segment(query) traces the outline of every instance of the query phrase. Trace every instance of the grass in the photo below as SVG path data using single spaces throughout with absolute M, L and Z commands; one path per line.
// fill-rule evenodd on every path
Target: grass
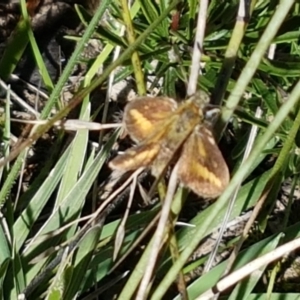
M 99 134 L 98 149 L 91 146 L 91 137 L 87 129 L 78 130 L 69 143 L 66 132 L 50 130 L 56 120 L 61 120 L 78 106 L 80 120 L 87 121 L 94 119 L 113 120 L 117 110 L 123 109 L 123 104 L 109 101 L 110 85 L 134 78 L 136 91 L 141 95 L 158 87 L 160 94 L 176 98 L 184 98 L 191 72 L 193 52 L 198 51 L 194 46 L 197 23 L 198 1 L 172 2 L 144 0 L 133 2 L 129 12 L 125 9 L 126 1 L 106 1 L 101 2 L 92 17 L 81 5 L 75 7 L 84 29 L 82 36 L 64 37 L 78 41 L 76 47 L 57 82 L 50 78 L 32 31 L 25 1 L 21 1 L 22 15 L 0 61 L 0 76 L 5 82 L 13 72 L 26 47 L 31 47 L 45 89 L 50 97 L 40 113 L 40 118 L 47 120 L 45 124 L 29 128 L 31 135 L 12 148 L 7 140 L 14 129 L 10 127 L 9 104 L 15 101 L 7 92 L 5 122 L 1 123 L 3 142 L 0 181 L 1 224 L 0 231 L 0 289 L 2 299 L 16 299 L 22 292 L 30 299 L 89 299 L 104 298 L 134 299 L 151 260 L 151 245 L 162 205 L 157 201 L 148 206 L 143 203 L 151 181 L 149 176 L 142 174 L 140 189 L 131 190 L 133 185 L 126 186 L 121 196 L 114 187 L 112 191 L 102 191 L 110 174 L 107 165 L 121 130 L 112 130 Z M 180 299 L 179 290 L 190 299 L 204 299 L 219 282 L 229 264 L 228 254 L 205 274 L 201 272 L 212 249 L 205 251 L 198 246 L 222 224 L 231 195 L 238 189 L 229 222 L 251 211 L 255 212 L 255 224 L 241 241 L 242 232 L 236 229 L 225 239 L 219 252 L 230 253 L 235 245 L 240 244 L 233 266 L 229 271 L 229 275 L 261 256 L 266 262 L 244 279 L 240 277 L 229 285 L 229 276 L 221 297 L 233 299 L 293 299 L 297 289 L 285 276 L 286 256 L 273 262 L 269 256 L 291 241 L 295 242 L 290 251 L 297 249 L 300 229 L 296 208 L 299 167 L 299 99 L 300 95 L 299 74 L 299 5 L 290 0 L 278 2 L 270 1 L 252 1 L 245 19 L 243 1 L 210 1 L 205 20 L 205 38 L 200 42 L 202 73 L 191 85 L 208 92 L 214 104 L 221 106 L 222 113 L 214 131 L 221 140 L 220 145 L 231 171 L 231 182 L 219 199 L 205 208 L 194 195 L 179 187 L 172 202 L 172 210 L 174 230 L 169 227 L 164 234 L 164 245 L 156 262 L 153 280 L 144 293 L 142 298 L 157 299 Z M 49 129 L 51 137 L 51 149 L 44 149 L 46 160 L 39 160 L 26 189 L 20 189 L 25 180 L 23 175 L 29 168 L 30 150 L 38 151 L 45 134 Z M 70 102 L 61 105 L 62 90 L 79 62 L 87 67 L 80 85 Z M 97 57 L 82 62 L 81 54 L 91 37 L 102 43 L 102 50 Z M 258 126 L 258 133 L 249 156 L 242 162 L 252 126 Z M 288 183 L 288 195 L 281 216 L 276 209 Z M 178 217 L 191 225 L 180 227 L 174 225 Z M 100 88 L 108 93 L 108 97 L 93 96 Z M 258 106 L 262 109 L 260 120 L 254 115 Z M 131 210 L 125 213 L 128 199 L 132 200 Z M 275 218 L 281 224 L 274 229 L 272 223 Z M 160 185 L 159 194 L 163 200 L 164 186 Z M 130 28 L 122 35 L 122 24 Z M 120 141 L 120 148 L 130 145 Z M 98 117 L 94 111 L 95 101 L 97 105 Z M 119 46 L 120 55 L 113 54 Z

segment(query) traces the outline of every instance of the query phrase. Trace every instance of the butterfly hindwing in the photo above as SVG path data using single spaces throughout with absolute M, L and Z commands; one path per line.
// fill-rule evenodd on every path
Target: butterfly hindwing
M 138 169 L 138 168 L 147 166 L 152 163 L 155 158 L 159 152 L 160 148 L 159 144 L 155 143 L 153 144 L 139 145 L 131 148 L 127 150 L 122 154 L 116 157 L 109 163 L 109 167 L 116 170 L 128 171 Z

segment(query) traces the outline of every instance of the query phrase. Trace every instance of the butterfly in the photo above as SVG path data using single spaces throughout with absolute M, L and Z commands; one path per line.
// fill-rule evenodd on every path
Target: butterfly
M 201 91 L 179 104 L 173 99 L 166 97 L 143 97 L 137 98 L 126 105 L 123 118 L 123 124 L 131 139 L 138 144 L 113 159 L 109 164 L 110 168 L 121 171 L 128 171 L 135 170 L 141 167 L 150 167 L 152 175 L 159 179 L 168 166 L 174 162 L 178 164 L 177 176 L 180 183 L 191 190 L 198 195 L 204 198 L 216 198 L 221 194 L 228 184 L 230 177 L 228 167 L 216 142 L 212 132 L 212 121 L 215 117 L 217 109 L 209 106 L 209 98 L 207 94 Z

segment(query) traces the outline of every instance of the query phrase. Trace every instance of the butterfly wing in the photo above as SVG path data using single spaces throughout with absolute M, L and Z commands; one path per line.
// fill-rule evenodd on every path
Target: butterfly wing
M 198 195 L 205 198 L 216 198 L 221 194 L 228 184 L 230 178 L 227 165 L 221 153 L 210 129 L 203 125 L 198 125 L 193 132 L 184 143 L 181 155 L 178 162 L 178 178 L 183 185 L 189 188 Z
M 119 155 L 109 162 L 109 167 L 116 170 L 125 171 L 135 170 L 141 167 L 145 167 L 152 163 L 158 153 L 160 149 L 160 145 L 156 143 L 151 143 L 153 144 L 148 144 L 140 145 L 133 147 L 124 152 L 124 154 Z
M 148 97 L 141 97 L 134 100 L 129 103 L 125 108 L 123 121 L 126 129 L 129 134 L 134 141 L 139 142 L 149 139 L 152 136 L 156 136 L 157 140 L 161 134 L 162 135 L 165 130 L 167 126 L 168 121 L 173 114 L 177 107 L 176 101 L 170 98 L 164 97 L 158 97 L 154 98 Z
M 110 162 L 109 166 L 113 169 L 125 171 L 134 170 L 138 168 L 150 165 L 157 156 L 161 148 L 161 141 L 166 135 L 169 128 L 177 117 L 174 113 L 177 107 L 177 103 L 172 99 L 164 97 L 151 98 L 149 97 L 142 97 L 132 101 L 126 106 L 124 114 L 123 122 L 126 129 L 132 139 L 140 144 L 129 149 L 123 154 L 119 155 Z

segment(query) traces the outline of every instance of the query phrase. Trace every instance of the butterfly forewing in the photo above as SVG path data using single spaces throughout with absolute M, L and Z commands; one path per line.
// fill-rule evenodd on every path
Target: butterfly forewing
M 202 197 L 209 198 L 215 198 L 220 195 L 228 184 L 229 180 L 229 173 L 227 165 L 217 145 L 210 129 L 202 125 L 198 125 L 184 144 L 182 150 L 178 164 L 178 178 L 181 183 L 192 190 L 195 193 Z
M 163 130 L 162 125 L 166 123 L 170 118 L 177 107 L 177 103 L 172 99 L 164 97 L 151 98 L 149 97 L 142 97 L 132 101 L 127 105 L 125 109 L 123 121 L 126 129 L 132 139 L 138 142 L 143 141 L 148 139 L 152 136 L 157 132 Z

